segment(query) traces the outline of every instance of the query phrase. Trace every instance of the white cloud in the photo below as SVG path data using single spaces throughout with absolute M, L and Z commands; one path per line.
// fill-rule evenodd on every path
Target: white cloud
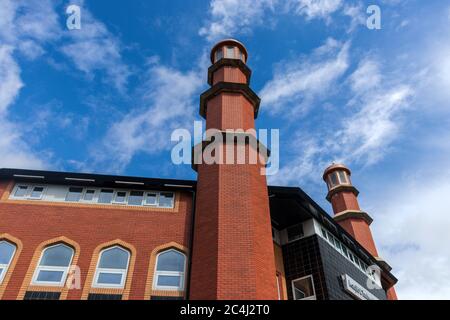
M 184 72 L 162 65 L 150 65 L 146 81 L 139 90 L 145 94 L 142 99 L 144 106 L 143 108 L 136 107 L 117 122 L 113 123 L 101 143 L 100 147 L 96 146 L 91 152 L 94 159 L 94 166 L 106 168 L 110 171 L 120 172 L 130 163 L 135 155 L 141 152 L 149 154 L 155 154 L 170 147 L 171 143 L 170 139 L 173 129 L 184 128 L 189 129 L 193 126 L 194 114 L 198 107 L 194 102 L 203 81 L 202 73 L 194 71 Z
M 359 95 L 365 93 L 370 90 L 376 87 L 380 84 L 381 80 L 381 76 L 378 63 L 372 59 L 365 59 L 360 62 L 358 67 L 356 71 L 350 76 L 351 88 L 353 91 Z
M 400 299 L 448 299 L 450 295 L 450 275 L 448 271 L 450 263 L 450 247 L 446 244 L 450 243 L 450 217 L 448 213 L 450 188 L 450 171 L 439 165 L 443 169 L 438 176 L 422 175 L 418 177 L 414 175 L 408 175 L 406 179 L 392 183 L 392 187 L 380 192 L 380 196 L 369 202 L 370 211 L 378 213 L 373 228 L 380 247 L 381 254 L 393 266 L 395 273 L 399 280 L 396 290 Z
M 7 117 L 8 109 L 12 104 L 18 95 L 23 85 L 20 75 L 20 69 L 13 57 L 13 50 L 11 46 L 1 45 L 0 48 L 0 156 L 0 167 L 33 168 L 43 168 L 45 165 L 43 160 L 32 151 L 25 141 L 23 135 L 23 128 L 9 121 Z
M 267 83 L 261 93 L 263 103 L 277 112 L 283 108 L 287 111 L 297 110 L 289 113 L 289 120 L 294 121 L 304 116 L 297 108 L 308 102 L 309 107 L 306 111 L 312 110 L 311 106 L 318 108 L 329 99 L 338 95 L 347 99 L 326 111 L 330 116 L 321 118 L 313 126 L 321 130 L 310 130 L 309 126 L 299 128 L 295 136 L 290 138 L 290 161 L 283 166 L 277 176 L 271 177 L 271 183 L 296 183 L 308 181 L 315 185 L 321 183 L 320 177 L 323 169 L 332 162 L 343 162 L 351 166 L 357 165 L 361 166 L 372 165 L 384 158 L 393 142 L 399 137 L 403 123 L 402 115 L 411 107 L 410 101 L 415 93 L 413 87 L 392 75 L 382 75 L 380 64 L 375 58 L 363 58 L 354 72 L 346 77 L 342 77 L 348 68 L 348 44 L 339 46 L 329 39 L 327 46 L 318 47 L 312 56 L 326 52 L 334 52 L 334 56 L 320 60 L 314 64 L 308 58 L 292 72 L 288 70 Z
M 210 5 L 210 17 L 199 31 L 200 35 L 205 37 L 210 41 L 214 41 L 220 38 L 229 37 L 240 34 L 246 34 L 251 32 L 253 28 L 260 26 L 272 26 L 276 17 L 275 15 L 269 15 L 270 13 L 281 14 L 290 14 L 302 16 L 307 20 L 318 19 L 324 19 L 328 24 L 331 20 L 332 14 L 343 8 L 342 0 L 290 0 L 286 1 L 276 0 L 260 0 L 256 1 L 248 0 L 211 0 Z M 346 15 L 356 14 L 355 10 L 348 9 Z M 352 26 L 357 19 L 355 15 L 352 21 Z M 346 5 L 345 8 L 350 8 Z
M 106 74 L 106 81 L 111 83 L 121 92 L 125 91 L 128 79 L 131 74 L 130 67 L 123 62 L 121 51 L 122 47 L 119 39 L 109 31 L 105 25 L 94 17 L 90 11 L 84 5 L 84 0 L 72 2 L 81 6 L 82 23 L 81 30 L 65 30 L 64 35 L 69 38 L 69 42 L 61 46 L 61 51 L 72 60 L 77 68 L 85 73 L 88 77 L 93 78 L 95 71 L 104 71 Z
M 14 101 L 23 85 L 23 83 L 20 77 L 20 69 L 12 56 L 13 50 L 12 46 L 2 45 L 0 47 L 0 116 L 5 114 L 10 104 Z
M 328 20 L 331 14 L 335 12 L 342 7 L 342 0 L 291 0 L 287 2 L 293 8 L 296 14 L 300 15 L 304 15 L 309 20 L 316 18 L 322 18 Z
M 348 58 L 349 43 L 340 43 L 333 39 L 328 39 L 325 45 L 318 48 L 310 57 L 298 58 L 299 62 L 290 60 L 281 64 L 275 72 L 273 79 L 267 82 L 259 93 L 263 103 L 270 112 L 274 114 L 284 111 L 289 116 L 303 112 L 309 108 L 312 102 L 324 95 L 346 71 L 349 64 Z
M 200 29 L 199 34 L 206 37 L 210 41 L 217 40 L 222 37 L 227 37 L 239 33 L 244 33 L 249 31 L 251 27 L 263 24 L 266 10 L 273 10 L 274 6 L 278 0 L 261 0 L 257 1 L 249 0 L 212 0 L 210 4 L 210 13 L 211 17 L 204 27 Z
M 361 162 L 366 165 L 373 164 L 384 157 L 386 150 L 390 144 L 398 135 L 401 123 L 398 118 L 399 113 L 410 106 L 408 99 L 412 96 L 413 92 L 409 86 L 405 85 L 400 85 L 392 89 L 384 88 L 378 91 L 368 93 L 362 100 L 362 107 L 357 113 L 342 121 L 342 127 L 333 138 L 335 151 L 342 162 L 348 163 Z

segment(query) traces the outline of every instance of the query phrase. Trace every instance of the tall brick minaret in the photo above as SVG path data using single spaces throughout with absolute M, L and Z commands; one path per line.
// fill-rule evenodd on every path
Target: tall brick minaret
M 245 164 L 199 164 L 193 167 L 198 171 L 197 193 L 190 284 L 190 299 L 277 299 L 276 276 L 267 185 L 266 178 L 261 172 L 265 165 L 263 160 L 251 165 L 247 156 Z M 206 129 L 216 129 L 223 133 L 223 137 L 229 136 L 228 130 L 242 129 L 243 130 L 254 129 L 259 107 L 260 99 L 249 87 L 251 71 L 247 66 L 248 53 L 243 44 L 235 40 L 229 39 L 220 42 L 213 47 L 211 54 L 212 65 L 208 71 L 208 82 L 212 87 L 201 95 L 200 104 L 200 115 L 206 119 Z M 236 151 L 241 147 L 234 141 L 231 145 L 220 144 L 225 157 L 230 147 Z M 196 150 L 195 158 L 204 155 L 209 142 L 205 141 Z M 248 142 L 242 146 L 248 154 L 252 147 Z M 249 135 L 250 140 L 256 137 Z
M 331 202 L 334 213 L 334 220 L 350 234 L 370 253 L 379 261 L 387 265 L 385 261 L 379 257 L 373 237 L 370 228 L 373 219 L 365 212 L 360 209 L 357 198 L 359 191 L 353 186 L 350 178 L 351 172 L 349 168 L 341 164 L 333 164 L 326 169 L 323 175 L 323 179 L 327 183 L 328 189 L 327 200 Z M 392 286 L 387 288 L 387 295 L 390 300 L 396 300 L 397 298 L 394 287 Z

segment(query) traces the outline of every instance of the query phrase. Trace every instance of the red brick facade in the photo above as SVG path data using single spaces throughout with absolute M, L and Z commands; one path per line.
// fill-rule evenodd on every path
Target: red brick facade
M 20 203 L 4 200 L 0 201 L 0 234 L 7 233 L 11 234 L 22 242 L 23 248 L 17 263 L 12 271 L 12 275 L 2 299 L 16 299 L 23 285 L 29 286 L 24 282 L 34 254 L 39 245 L 45 241 L 63 236 L 71 240 L 79 245 L 79 256 L 77 264 L 81 270 L 81 290 L 69 290 L 67 299 L 81 299 L 84 286 L 94 251 L 98 246 L 119 239 L 133 246 L 136 250 L 134 269 L 131 276 L 131 285 L 128 299 L 144 299 L 149 263 L 152 251 L 157 247 L 171 242 L 175 242 L 185 247 L 189 246 L 191 222 L 192 197 L 190 193 L 176 193 L 178 207 L 171 212 L 167 211 L 147 210 L 101 207 L 85 206 L 81 205 L 71 206 L 67 204 L 61 205 L 50 204 Z M 2 181 L 0 185 L 0 191 L 8 188 L 8 182 Z
M 335 217 L 334 217 L 338 224 L 351 235 L 373 256 L 380 260 L 378 252 L 370 228 L 372 220 L 367 213 L 361 211 L 357 198 L 359 193 L 356 188 L 352 185 L 350 180 L 351 172 L 348 168 L 340 164 L 333 164 L 325 170 L 323 177 L 327 184 L 329 190 L 327 198 L 331 203 Z M 397 299 L 394 287 L 390 287 L 387 291 L 388 299 L 393 300 Z
M 197 201 L 194 244 L 193 250 L 190 299 L 277 299 L 276 274 L 266 177 L 260 173 L 265 164 L 250 164 L 247 160 L 246 164 L 203 164 L 198 166 Z M 242 94 L 230 91 L 221 92 L 207 102 L 206 121 L 206 129 L 216 129 L 222 131 L 229 129 L 254 129 L 255 105 Z M 223 66 L 213 73 L 214 82 L 245 83 L 247 78 L 238 66 Z M 248 154 L 250 148 L 247 144 L 245 148 Z M 224 159 L 227 155 L 224 146 Z

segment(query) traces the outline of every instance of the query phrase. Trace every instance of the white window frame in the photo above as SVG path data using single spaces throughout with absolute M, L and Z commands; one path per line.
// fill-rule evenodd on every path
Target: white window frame
M 0 244 L 4 242 L 5 243 L 12 245 L 14 248 L 13 254 L 12 254 L 8 263 L 6 264 L 0 264 L 0 268 L 4 269 L 0 275 L 0 284 L 2 284 L 5 277 L 10 267 L 12 261 L 15 255 L 17 250 L 17 246 L 15 244 L 3 239 L 1 241 L 0 239 Z
M 39 185 L 32 185 L 31 188 L 30 193 L 29 191 L 28 198 L 26 199 L 33 200 L 42 200 L 46 192 L 47 188 L 47 186 Z M 35 188 L 43 188 L 42 192 L 39 198 L 35 197 L 32 197 L 32 194 Z
M 30 194 L 30 185 L 28 184 L 16 184 L 14 188 L 12 193 L 11 194 L 11 198 L 16 199 L 28 199 L 28 197 Z M 25 187 L 27 188 L 26 192 L 24 196 L 17 196 L 15 195 L 19 187 Z
M 73 203 L 77 203 L 81 202 L 83 198 L 85 193 L 85 189 L 83 187 L 75 186 L 69 186 L 67 190 L 66 197 L 65 195 L 64 202 Z M 72 188 L 79 188 L 83 189 L 81 191 L 81 196 L 79 201 L 72 201 L 66 200 L 70 192 L 71 187 Z
M 96 269 L 94 276 L 94 280 L 92 286 L 94 288 L 115 288 L 124 289 L 127 278 L 129 267 L 130 260 L 131 256 L 131 252 L 125 248 L 118 245 L 106 248 L 101 251 L 97 262 Z M 110 250 L 116 248 L 118 248 L 128 253 L 128 257 L 127 262 L 126 269 L 121 269 L 101 268 L 99 267 L 102 255 L 104 251 Z M 98 283 L 98 279 L 101 273 L 118 274 L 122 274 L 121 283 L 119 284 L 108 284 Z
M 216 62 L 222 59 L 223 57 L 224 59 L 223 47 L 222 47 L 218 49 L 217 50 L 215 56 L 215 62 Z
M 160 193 L 155 191 L 146 191 L 145 194 L 143 204 L 144 206 L 153 207 L 158 207 L 159 205 L 159 199 Z M 149 193 L 156 194 L 156 203 L 154 204 L 149 204 L 147 203 L 148 195 Z
M 42 251 L 32 278 L 32 285 L 47 286 L 62 287 L 66 284 L 68 272 L 71 266 L 75 252 L 73 248 L 63 243 L 59 243 L 54 245 L 47 247 Z M 72 250 L 72 255 L 68 267 L 46 266 L 39 266 L 46 250 L 62 245 Z M 62 271 L 63 273 L 62 277 L 60 282 L 44 281 L 38 281 L 37 279 L 40 271 Z
M 128 205 L 129 192 L 124 190 L 114 190 L 113 199 L 111 203 L 117 205 Z M 124 192 L 125 194 L 125 198 L 123 202 L 119 202 L 115 199 L 117 199 L 117 194 L 120 192 Z
M 314 279 L 312 275 L 309 275 L 307 276 L 295 279 L 291 281 L 292 291 L 293 296 L 294 300 L 298 301 L 305 300 L 317 300 L 315 289 Z M 313 294 L 312 296 L 301 299 L 295 299 L 295 289 L 294 282 L 300 281 L 311 277 L 311 281 Z
M 115 189 L 111 188 L 100 188 L 98 191 L 97 203 L 100 205 L 110 205 L 114 204 L 115 191 L 116 191 Z M 108 203 L 99 202 L 100 200 L 101 195 L 103 190 L 110 191 L 111 189 L 112 193 L 112 198 L 110 202 Z M 110 193 L 108 192 L 107 192 L 108 194 Z
M 146 196 L 146 191 L 144 190 L 130 190 L 128 193 L 127 201 L 127 205 L 130 206 L 138 207 L 142 207 L 144 204 Z M 129 204 L 128 202 L 132 192 L 141 192 L 143 193 L 142 200 L 140 205 L 133 204 Z M 159 197 L 158 198 L 159 200 Z
M 187 260 L 187 257 L 185 253 L 181 251 L 173 249 L 169 249 L 161 252 L 157 254 L 154 273 L 153 286 L 154 291 L 155 290 L 174 291 L 184 291 L 185 287 L 185 276 Z M 158 271 L 157 269 L 159 256 L 162 254 L 170 252 L 170 251 L 174 251 L 184 256 L 184 263 L 183 272 L 171 271 Z M 161 286 L 157 284 L 159 276 L 179 276 L 180 278 L 181 286 L 176 287 L 170 286 Z
M 161 191 L 163 192 L 159 192 L 158 197 L 158 208 L 169 209 L 173 209 L 175 205 L 176 196 L 175 192 L 169 191 Z M 172 205 L 170 206 L 161 206 L 160 202 L 161 194 L 162 193 L 171 193 L 173 195 L 172 200 L 173 198 Z
M 225 58 L 230 59 L 236 59 L 236 47 L 232 46 L 225 46 L 225 55 L 224 53 Z M 228 56 L 228 52 L 229 54 L 232 49 L 232 57 Z
M 96 201 L 97 192 L 98 190 L 94 188 L 84 188 L 81 200 L 80 199 L 80 203 L 95 203 Z M 92 200 L 85 200 L 86 192 L 90 190 L 94 191 L 93 195 Z

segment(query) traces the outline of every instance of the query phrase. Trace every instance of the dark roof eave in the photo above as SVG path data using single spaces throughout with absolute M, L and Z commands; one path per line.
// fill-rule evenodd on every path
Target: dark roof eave
M 108 175 L 84 173 L 62 172 L 55 171 L 33 170 L 22 169 L 0 168 L 0 179 L 16 179 L 33 180 L 54 183 L 62 183 L 66 184 L 69 182 L 88 182 L 92 185 L 102 186 L 103 185 L 114 184 L 118 181 L 122 182 L 128 182 L 131 187 L 134 183 L 143 187 L 156 187 L 187 190 L 196 188 L 197 181 L 191 180 L 165 179 L 152 178 L 148 178 L 128 176 Z M 125 183 L 121 183 L 120 185 L 126 185 Z M 39 179 L 36 177 L 43 177 Z
M 370 253 L 351 235 L 337 223 L 332 219 L 333 218 L 299 187 L 268 186 L 269 193 L 278 193 L 291 194 L 294 196 L 299 196 L 310 203 L 317 211 L 322 217 L 331 223 L 343 234 L 350 239 L 354 240 L 354 244 L 366 255 L 372 259 L 372 262 L 379 266 L 387 278 L 394 284 L 398 281 L 396 277 L 387 269 L 383 265 L 377 261 L 375 257 Z M 338 236 L 340 237 L 340 233 Z

